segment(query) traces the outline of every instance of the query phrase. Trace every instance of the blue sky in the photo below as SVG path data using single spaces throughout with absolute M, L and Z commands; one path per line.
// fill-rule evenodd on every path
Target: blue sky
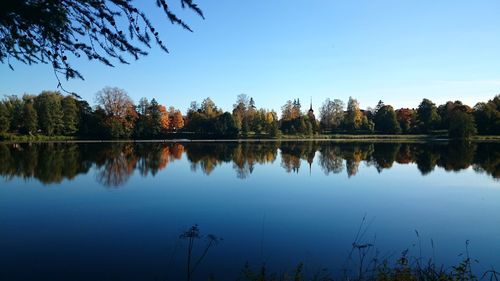
M 186 110 L 191 101 L 210 97 L 225 110 L 230 110 L 238 94 L 244 93 L 255 98 L 257 106 L 279 110 L 286 100 L 300 98 L 306 108 L 312 95 L 315 110 L 327 98 L 338 98 L 346 101 L 351 96 L 357 98 L 362 108 L 375 106 L 379 99 L 396 107 L 416 107 L 422 98 L 429 98 L 438 104 L 459 99 L 470 105 L 490 99 L 500 91 L 500 0 L 358 0 L 332 1 L 323 0 L 307 1 L 273 0 L 237 1 L 221 0 L 215 1 L 197 0 L 207 17 L 203 20 L 190 11 L 178 9 L 178 1 L 173 1 L 174 10 L 195 30 L 191 33 L 169 24 L 153 1 L 137 1 L 151 17 L 171 53 L 166 55 L 157 48 L 150 50 L 150 55 L 128 65 L 121 65 L 111 68 L 84 60 L 72 63 L 85 75 L 85 81 L 73 80 L 64 82 L 65 88 L 76 92 L 93 104 L 95 93 L 105 86 L 115 86 L 125 89 L 136 102 L 141 97 L 156 98 L 160 103 Z M 6 65 L 0 65 L 0 96 L 9 94 L 38 93 L 43 90 L 55 89 L 57 84 L 50 67 L 46 65 L 28 66 L 14 63 L 15 71 L 10 71 Z

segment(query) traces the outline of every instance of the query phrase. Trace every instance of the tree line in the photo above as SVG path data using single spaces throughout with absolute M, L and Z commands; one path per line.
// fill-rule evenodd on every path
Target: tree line
M 96 181 L 107 187 L 119 187 L 126 183 L 135 172 L 143 176 L 154 176 L 173 162 L 185 156 L 193 171 L 199 171 L 208 175 L 225 164 L 231 163 L 237 178 L 248 178 L 258 165 L 265 165 L 281 159 L 280 165 L 287 173 L 297 173 L 302 169 L 310 169 L 315 161 L 326 175 L 345 173 L 350 177 L 356 176 L 363 162 L 380 172 L 385 169 L 390 169 L 395 163 L 400 164 L 415 163 L 419 171 L 424 175 L 431 173 L 437 166 L 447 171 L 459 171 L 472 166 L 476 172 L 483 172 L 495 179 L 500 178 L 500 151 L 498 143 L 482 142 L 452 142 L 445 144 L 440 142 L 420 143 L 365 143 L 345 142 L 341 143 L 276 141 L 255 143 L 244 142 L 214 143 L 209 144 L 196 142 L 181 143 L 135 143 L 129 142 L 94 144 L 62 143 L 45 143 L 34 145 L 27 143 L 0 143 L 0 177 L 11 179 L 16 177 L 33 178 L 45 184 L 56 183 L 66 179 L 70 180 L 79 175 L 89 173 L 91 169 L 96 169 Z
M 38 95 L 7 96 L 0 103 L 0 135 L 52 136 L 66 136 L 85 139 L 157 139 L 175 137 L 212 137 L 216 138 L 257 137 L 279 138 L 281 134 L 311 136 L 318 134 L 350 133 L 355 134 L 431 134 L 437 132 L 447 132 L 451 138 L 468 138 L 477 134 L 484 135 L 500 135 L 500 94 L 486 102 L 479 102 L 472 108 L 459 101 L 450 102 L 437 106 L 430 99 L 423 99 L 416 109 L 405 108 L 395 109 L 381 101 L 373 108 L 361 109 L 357 100 L 350 97 L 346 105 L 339 99 L 326 99 L 320 107 L 319 118 L 316 118 L 311 102 L 309 109 L 303 110 L 300 99 L 288 100 L 281 108 L 281 117 L 275 111 L 257 107 L 254 99 L 244 94 L 238 96 L 231 112 L 222 110 L 208 97 L 200 103 L 193 101 L 184 116 L 178 108 L 162 106 L 154 99 L 141 98 L 136 105 L 123 89 L 107 87 L 96 93 L 96 105 L 92 108 L 87 101 L 73 95 L 64 95 L 59 92 L 44 91 Z

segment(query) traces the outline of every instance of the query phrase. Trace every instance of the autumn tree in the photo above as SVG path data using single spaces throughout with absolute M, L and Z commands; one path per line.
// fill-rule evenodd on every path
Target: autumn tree
M 282 111 L 280 123 L 280 127 L 282 131 L 289 133 L 307 133 L 308 129 L 307 120 L 307 116 L 304 115 L 301 110 L 301 104 L 299 99 L 297 99 L 292 101 L 288 100 L 285 105 L 282 106 Z
M 397 110 L 396 111 L 396 117 L 400 127 L 403 133 L 409 133 L 412 129 L 415 117 L 415 115 L 414 110 L 406 108 L 402 108 Z
M 242 133 L 246 135 L 250 130 L 249 118 L 250 104 L 250 100 L 246 94 L 241 94 L 237 96 L 237 99 L 235 104 L 233 104 L 233 109 L 232 113 L 235 124 L 238 129 L 238 130 L 242 131 Z M 252 101 L 253 103 L 253 98 Z
M 83 0 L 62 0 L 58 1 L 0 1 L 0 62 L 7 63 L 12 70 L 11 61 L 16 60 L 24 64 L 50 63 L 56 74 L 63 74 L 67 78 L 83 78 L 81 74 L 71 65 L 70 61 L 78 60 L 82 56 L 112 67 L 115 62 L 128 63 L 130 58 L 135 60 L 142 56 L 148 55 L 145 49 L 151 49 L 153 40 L 164 52 L 168 51 L 157 30 L 150 20 L 148 15 L 131 1 L 95 0 L 91 1 Z M 162 0 L 157 0 L 156 3 L 171 23 L 179 25 L 185 29 L 191 31 L 190 27 L 173 12 L 170 1 Z M 187 7 L 203 18 L 202 10 L 191 0 L 180 0 L 181 7 Z
M 222 114 L 222 111 L 219 109 L 217 107 L 210 97 L 208 97 L 202 101 L 200 109 L 203 114 L 208 118 L 212 118 L 216 117 L 221 114 Z
M 184 119 L 182 114 L 179 110 L 175 110 L 174 114 L 173 114 L 171 127 L 175 130 L 182 129 L 184 126 Z
M 138 116 L 133 103 L 131 99 L 123 89 L 107 87 L 96 93 L 96 100 L 98 107 L 104 114 L 103 126 L 108 136 L 112 138 L 128 138 L 132 134 L 135 124 L 135 122 Z
M 293 119 L 293 104 L 291 100 L 288 100 L 281 108 L 281 120 L 288 121 Z
M 96 95 L 96 101 L 99 107 L 101 107 L 108 116 L 120 118 L 125 118 L 128 112 L 128 108 L 134 104 L 131 99 L 125 91 L 125 90 L 114 87 L 106 87 L 100 91 Z
M 360 109 L 359 104 L 357 100 L 349 96 L 349 100 L 347 105 L 347 109 L 344 122 L 347 129 L 352 131 L 360 129 L 362 125 L 363 121 L 363 115 Z
M 214 128 L 216 118 L 223 113 L 215 104 L 210 98 L 206 98 L 200 105 L 196 102 L 192 102 L 187 114 L 187 130 L 193 132 L 201 134 L 214 133 L 215 127 Z
M 162 131 L 165 132 L 169 130 L 171 121 L 170 120 L 170 115 L 165 106 L 164 105 L 160 105 L 160 116 Z

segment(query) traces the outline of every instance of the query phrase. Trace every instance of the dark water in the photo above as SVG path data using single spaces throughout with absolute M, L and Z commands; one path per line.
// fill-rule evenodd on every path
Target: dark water
M 198 224 L 202 235 L 213 234 L 224 239 L 219 244 L 211 248 L 194 273 L 194 280 L 204 280 L 211 273 L 219 280 L 234 280 L 247 262 L 257 268 L 264 263 L 273 271 L 290 269 L 299 262 L 305 262 L 308 273 L 327 267 L 334 273 L 355 264 L 348 257 L 362 220 L 366 216 L 358 243 L 374 243 L 381 257 L 397 258 L 405 248 L 414 256 L 433 257 L 439 264 L 452 265 L 462 260 L 466 241 L 470 241 L 470 254 L 481 262 L 473 267 L 479 272 L 492 266 L 500 267 L 500 143 L 449 144 L 445 143 L 398 144 L 392 143 L 265 142 L 261 143 L 139 143 L 69 144 L 0 144 L 0 280 L 184 280 L 186 275 L 187 241 L 178 238 L 180 234 L 194 224 Z M 207 242 L 206 236 L 195 241 L 193 259 L 200 256 Z

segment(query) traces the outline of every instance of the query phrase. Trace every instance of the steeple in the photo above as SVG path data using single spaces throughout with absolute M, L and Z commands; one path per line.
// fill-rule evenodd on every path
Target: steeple
M 311 96 L 310 103 L 310 108 L 308 112 L 310 113 L 314 113 L 314 110 L 312 108 L 312 98 Z

